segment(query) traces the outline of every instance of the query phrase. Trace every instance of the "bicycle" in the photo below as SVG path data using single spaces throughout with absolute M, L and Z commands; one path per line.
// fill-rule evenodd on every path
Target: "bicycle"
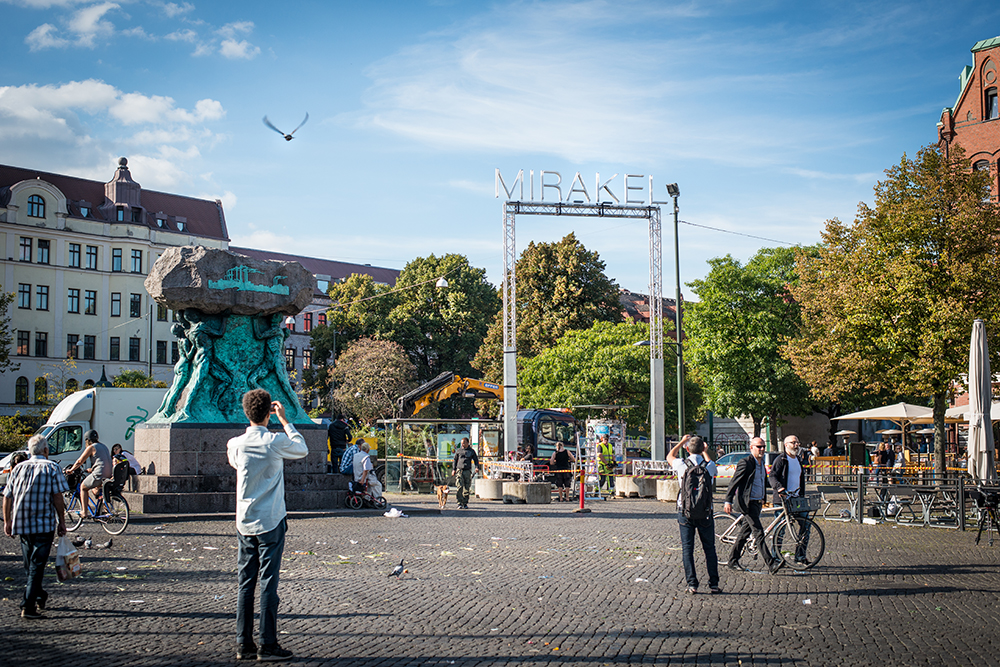
M 825 552 L 825 538 L 818 524 L 806 516 L 797 516 L 797 514 L 811 513 L 819 509 L 820 499 L 816 496 L 807 496 L 803 498 L 789 498 L 781 496 L 781 509 L 764 531 L 765 542 L 770 541 L 771 551 L 793 569 L 803 571 L 814 567 L 822 558 Z M 717 539 L 723 544 L 733 545 L 742 527 L 748 520 L 742 515 L 735 516 L 721 512 L 714 515 Z M 739 557 L 750 556 L 755 559 L 759 556 L 759 548 L 751 532 Z
M 128 503 L 120 494 L 129 473 L 129 462 L 122 462 L 115 465 L 112 479 L 105 480 L 96 498 L 88 495 L 89 507 L 89 516 L 99 523 L 106 532 L 112 535 L 118 535 L 125 531 L 130 515 Z M 80 488 L 84 475 L 82 471 L 78 470 L 71 473 L 66 473 L 70 489 L 64 496 L 67 532 L 75 532 L 83 523 L 84 519 L 80 497 Z
M 1000 516 L 998 516 L 998 505 L 1000 505 L 1000 494 L 992 492 L 984 492 L 979 488 L 970 492 L 978 512 L 978 529 L 975 544 L 979 545 L 984 530 L 988 532 L 988 546 L 993 546 L 997 534 L 1000 529 Z

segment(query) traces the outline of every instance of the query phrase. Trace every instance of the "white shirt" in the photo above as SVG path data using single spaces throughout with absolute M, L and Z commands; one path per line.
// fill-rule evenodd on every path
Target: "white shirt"
M 275 529 L 286 516 L 283 470 L 283 459 L 303 459 L 309 452 L 304 439 L 292 425 L 284 426 L 284 433 L 271 433 L 265 427 L 251 425 L 242 436 L 230 439 L 227 446 L 229 464 L 237 470 L 236 511 L 237 530 L 243 535 L 259 535 Z
M 788 472 L 786 490 L 789 497 L 794 497 L 798 496 L 802 471 L 802 467 L 797 457 L 787 456 Z
M 370 458 L 370 453 L 368 452 L 359 451 L 354 455 L 353 464 L 354 481 L 360 481 L 364 471 L 373 471 L 373 465 Z

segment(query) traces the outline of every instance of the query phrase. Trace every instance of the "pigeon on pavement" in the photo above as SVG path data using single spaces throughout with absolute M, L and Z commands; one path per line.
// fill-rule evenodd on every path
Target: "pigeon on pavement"
M 400 563 L 398 564 L 388 576 L 390 577 L 394 576 L 397 577 L 397 580 L 404 571 L 404 560 L 401 559 Z

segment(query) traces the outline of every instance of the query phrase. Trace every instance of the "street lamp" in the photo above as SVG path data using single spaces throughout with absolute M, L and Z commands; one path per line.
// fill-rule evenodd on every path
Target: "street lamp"
M 675 310 L 675 335 L 677 398 L 678 422 L 678 437 L 683 436 L 685 422 L 684 399 L 683 358 L 681 335 L 681 290 L 679 260 L 679 209 L 678 200 L 680 193 L 678 183 L 666 184 L 668 195 L 673 199 L 674 219 L 675 263 L 676 287 Z

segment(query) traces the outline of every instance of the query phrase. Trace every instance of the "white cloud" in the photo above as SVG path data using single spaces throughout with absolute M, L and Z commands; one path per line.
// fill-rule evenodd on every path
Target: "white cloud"
M 29 50 L 33 52 L 49 48 L 61 48 L 69 45 L 70 41 L 52 34 L 58 29 L 51 24 L 46 23 L 39 26 L 26 36 L 25 43 L 29 46 Z
M 229 59 L 251 59 L 257 56 L 261 52 L 260 48 L 255 46 L 244 40 L 237 41 L 232 39 L 227 39 L 222 41 L 219 50 L 220 54 Z
M 190 29 L 184 29 L 167 34 L 164 38 L 173 41 L 180 41 L 192 43 L 197 42 L 198 36 L 196 32 Z
M 174 18 L 192 12 L 195 8 L 193 4 L 186 2 L 180 4 L 169 2 L 164 4 L 162 8 L 165 14 L 170 18 Z
M 32 52 L 50 48 L 65 48 L 71 46 L 94 48 L 96 40 L 111 37 L 114 33 L 114 25 L 103 18 L 110 10 L 119 9 L 118 3 L 104 2 L 79 9 L 60 21 L 65 26 L 62 32 L 57 27 L 49 23 L 42 24 L 29 33 L 24 40 Z M 63 32 L 74 36 L 71 40 L 59 35 Z
M 121 31 L 122 36 L 135 37 L 142 39 L 151 40 L 151 41 L 156 39 L 153 35 L 147 34 L 142 26 L 138 26 Z
M 221 200 L 222 202 L 224 212 L 228 215 L 232 210 L 236 208 L 238 197 L 232 192 L 227 190 L 223 194 L 213 193 L 202 193 L 194 195 L 197 198 L 213 200 Z
M 252 32 L 254 28 L 254 23 L 250 21 L 241 21 L 225 24 L 224 26 L 217 30 L 217 33 L 227 39 L 233 39 L 240 35 L 248 34 Z
M 86 1 L 87 0 L 3 0 L 6 2 L 19 6 L 35 9 L 47 9 L 53 7 L 66 7 Z

